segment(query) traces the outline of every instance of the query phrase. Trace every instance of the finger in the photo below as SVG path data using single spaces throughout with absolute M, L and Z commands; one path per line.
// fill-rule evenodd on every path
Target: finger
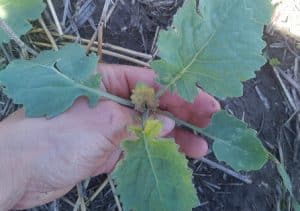
M 175 127 L 177 128 L 173 131 L 167 136 L 173 137 L 175 138 L 175 142 L 179 145 L 179 150 L 184 153 L 189 157 L 193 158 L 198 159 L 206 155 L 208 151 L 208 146 L 206 141 L 202 138 L 196 135 L 195 135 L 188 131 L 178 127 Z
M 171 92 L 167 93 L 161 97 L 161 101 L 160 105 L 161 109 L 166 110 L 173 114 L 178 118 L 189 122 L 199 127 L 205 127 L 209 123 L 211 118 L 214 113 L 220 110 L 220 104 L 212 96 L 201 90 L 199 90 L 199 94 L 195 98 L 193 103 L 189 103 L 181 99 L 178 95 L 170 93 Z
M 85 115 L 91 115 L 90 119 L 95 120 L 95 124 L 92 125 L 96 127 L 101 131 L 101 134 L 115 146 L 118 146 L 122 140 L 127 139 L 130 135 L 128 128 L 128 126 L 137 124 L 139 120 L 138 115 L 135 111 L 126 107 L 120 105 L 112 101 L 103 101 L 96 106 L 95 108 L 89 109 Z M 89 124 L 89 128 L 92 126 Z
M 103 83 L 108 92 L 121 97 L 125 98 L 129 98 L 133 89 L 134 89 L 136 84 L 140 82 L 144 83 L 152 87 L 156 86 L 158 88 L 155 84 L 154 77 L 155 79 L 155 73 L 149 69 L 138 67 L 123 65 L 117 65 L 99 64 L 98 69 L 101 74 Z
M 183 120 L 187 121 L 200 127 L 203 127 L 207 125 L 213 113 L 220 109 L 220 105 L 214 98 L 203 91 L 199 89 L 199 93 L 194 100 L 194 102 L 190 103 L 184 100 L 176 94 L 167 92 L 160 98 L 160 108 L 168 111 L 172 113 L 177 117 Z M 125 98 L 129 98 L 132 90 L 135 86 L 137 82 L 141 82 L 153 87 L 157 90 L 160 87 L 155 82 L 155 73 L 148 69 L 144 68 L 121 65 L 114 65 L 100 64 L 99 69 L 102 75 L 104 85 L 109 92 L 115 95 Z
M 96 168 L 95 172 L 94 172 L 89 176 L 93 177 L 97 176 L 101 174 L 107 173 L 111 173 L 114 169 L 118 162 L 122 157 L 123 156 L 122 151 L 120 148 L 116 148 L 111 154 L 104 164 L 102 164 Z
M 162 125 L 163 126 L 161 131 L 159 135 L 161 137 L 165 136 L 170 133 L 174 129 L 175 125 L 175 121 L 166 116 L 162 115 L 156 115 L 155 118 L 156 119 L 160 121 L 161 121 Z

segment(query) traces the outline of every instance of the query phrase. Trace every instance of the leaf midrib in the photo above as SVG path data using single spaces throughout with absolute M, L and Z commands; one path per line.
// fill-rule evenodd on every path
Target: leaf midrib
M 155 181 L 158 193 L 161 203 L 162 205 L 163 200 L 159 184 L 159 181 L 155 170 L 154 167 L 151 154 L 149 150 L 146 137 L 144 133 L 143 134 L 143 138 L 142 136 L 144 144 L 146 153 L 147 153 L 147 157 L 150 164 L 151 168 Z
M 81 89 L 83 89 L 97 95 L 98 96 L 102 96 L 101 91 L 99 90 L 95 90 L 89 87 L 82 84 L 82 83 L 71 78 L 59 71 L 53 66 L 40 64 L 35 62 L 29 61 L 32 63 L 37 66 L 40 66 L 53 71 L 58 75 L 68 81 L 72 83 L 77 87 Z
M 78 88 L 86 91 L 93 94 L 99 98 L 102 97 L 115 101 L 121 104 L 126 106 L 133 107 L 133 104 L 129 101 L 120 97 L 113 95 L 107 92 L 100 89 L 94 89 L 87 86 L 86 86 L 80 82 L 76 81 L 73 79 L 64 74 L 59 71 L 53 66 L 45 65 L 30 61 L 33 64 L 37 66 L 40 66 L 53 71 L 57 74 L 62 77 L 66 80 L 74 84 L 74 86 Z
M 206 45 L 203 46 L 195 55 L 192 59 L 190 63 L 185 67 L 184 67 L 182 71 L 180 71 L 178 75 L 168 84 L 167 85 L 168 88 L 174 84 L 183 77 L 186 73 L 187 72 L 188 72 L 189 67 L 194 64 L 194 63 L 197 59 L 197 58 L 207 46 L 212 38 L 215 34 L 216 30 L 209 38 L 206 44 Z
M 178 75 L 166 85 L 166 88 L 168 88 L 175 84 L 178 80 L 179 80 L 185 75 L 187 71 L 188 72 L 189 67 L 192 66 L 197 59 L 200 54 L 204 51 L 209 44 L 210 42 L 213 38 L 218 30 L 220 26 L 218 26 L 211 34 L 205 44 L 199 50 L 194 56 L 191 60 L 186 67 L 184 67 L 182 71 L 180 71 Z M 232 4 L 231 8 L 228 11 L 226 17 L 222 23 L 224 23 L 227 18 L 230 17 L 229 12 L 233 9 L 235 4 Z M 219 24 L 222 25 L 224 24 Z
M 201 128 L 193 125 L 187 122 L 185 122 L 177 118 L 170 114 L 166 113 L 162 113 L 162 114 L 166 114 L 175 120 L 179 125 L 183 125 L 188 127 L 192 129 L 192 130 L 201 134 L 213 140 L 218 141 L 230 147 L 232 147 L 232 145 L 228 142 L 226 140 L 214 135 L 214 133 L 212 133 L 209 131 L 207 131 L 207 128 L 209 128 L 209 126 L 205 128 Z M 239 151 L 244 152 L 244 150 L 242 148 L 236 147 Z M 239 128 L 243 130 L 243 131 L 247 129 L 247 128 L 240 126 Z M 213 119 L 212 122 L 209 124 L 213 124 Z

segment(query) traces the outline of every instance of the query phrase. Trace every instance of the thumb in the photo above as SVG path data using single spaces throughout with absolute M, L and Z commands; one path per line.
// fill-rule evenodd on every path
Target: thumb
M 166 136 L 168 134 L 174 129 L 175 125 L 175 121 L 172 119 L 166 116 L 162 115 L 158 115 L 157 114 L 156 119 L 162 122 L 163 126 L 161 131 L 160 134 L 161 137 Z

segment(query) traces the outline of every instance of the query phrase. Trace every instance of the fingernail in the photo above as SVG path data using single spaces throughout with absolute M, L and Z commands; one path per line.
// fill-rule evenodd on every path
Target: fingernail
M 107 90 L 103 82 L 101 80 L 100 89 L 102 90 L 106 92 L 107 92 Z
M 175 121 L 168 117 L 163 115 L 157 115 L 156 118 L 157 119 L 161 121 L 163 125 L 162 132 L 161 130 L 160 136 L 164 136 L 171 132 L 174 129 L 175 125 Z

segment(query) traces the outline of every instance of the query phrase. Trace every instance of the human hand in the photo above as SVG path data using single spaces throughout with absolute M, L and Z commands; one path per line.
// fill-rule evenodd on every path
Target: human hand
M 52 119 L 38 118 L 25 118 L 23 110 L 17 111 L 7 119 L 0 123 L 0 167 L 10 168 L 9 165 L 14 165 L 11 176 L 15 178 L 7 178 L 2 181 L 11 181 L 18 185 L 18 192 L 14 194 L 13 200 L 5 202 L 7 208 L 23 209 L 28 208 L 49 202 L 67 193 L 72 187 L 85 178 L 112 171 L 121 154 L 119 143 L 130 136 L 127 130 L 127 126 L 135 123 L 137 113 L 133 110 L 108 100 L 101 100 L 95 108 L 90 108 L 83 97 L 75 101 L 73 106 L 64 113 Z M 167 93 L 160 98 L 160 109 L 169 111 L 175 116 L 203 128 L 208 124 L 213 113 L 219 110 L 220 106 L 216 100 L 201 90 L 193 103 L 187 103 L 175 94 Z M 128 99 L 137 82 L 145 83 L 158 89 L 158 85 L 154 81 L 155 73 L 143 68 L 115 65 L 100 65 L 99 69 L 105 89 L 112 94 Z M 173 136 L 180 146 L 180 150 L 190 157 L 198 158 L 207 154 L 207 143 L 201 138 L 179 127 L 175 127 L 175 123 L 166 117 L 158 116 L 164 125 L 161 136 Z M 14 162 L 1 163 L 1 155 L 14 155 Z M 0 173 L 1 179 L 6 176 Z M 7 187 L 12 184 L 6 182 Z M 0 204 L 1 202 L 1 191 L 0 193 Z

